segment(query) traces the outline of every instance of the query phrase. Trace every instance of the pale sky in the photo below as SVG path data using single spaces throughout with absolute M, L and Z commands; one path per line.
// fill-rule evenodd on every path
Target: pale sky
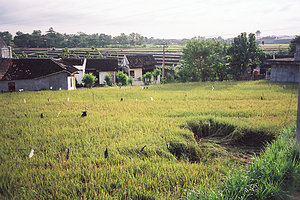
M 51 26 L 56 31 L 62 33 L 72 33 L 83 32 L 88 34 L 97 33 L 103 33 L 115 36 L 121 33 L 129 34 L 135 32 L 148 37 L 171 39 L 191 38 L 195 36 L 201 36 L 210 37 L 221 36 L 225 38 L 237 36 L 241 32 L 254 33 L 260 29 L 262 36 L 273 35 L 300 35 L 300 0 L 149 0 L 145 1 L 141 0 L 36 0 L 0 0 L 0 31 L 8 31 L 14 35 L 18 31 L 31 34 L 33 30 L 41 30 L 44 34 Z

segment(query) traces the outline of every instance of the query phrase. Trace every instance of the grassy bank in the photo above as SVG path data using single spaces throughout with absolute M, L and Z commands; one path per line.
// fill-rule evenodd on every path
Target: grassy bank
M 300 153 L 295 140 L 295 131 L 296 127 L 295 125 L 285 130 L 276 140 L 276 141 L 268 145 L 264 153 L 261 157 L 255 157 L 252 164 L 244 170 L 239 171 L 237 174 L 229 175 L 223 182 L 219 190 L 217 189 L 204 187 L 191 193 L 191 199 L 259 199 L 289 199 L 295 195 L 293 194 L 299 195 L 300 181 Z
M 93 199 L 175 199 L 188 196 L 189 191 L 203 186 L 218 187 L 223 179 L 234 169 L 242 168 L 250 163 L 253 152 L 260 152 L 260 146 L 246 146 L 247 135 L 253 138 L 255 134 L 276 136 L 282 127 L 296 120 L 297 85 L 272 83 L 266 81 L 244 82 L 229 82 L 183 83 L 152 86 L 147 89 L 136 87 L 81 89 L 73 91 L 48 91 L 9 93 L 0 94 L 0 196 L 5 199 L 64 199 L 88 198 Z M 87 117 L 80 117 L 83 110 L 88 110 Z M 34 155 L 29 159 L 30 150 L 34 148 Z M 108 158 L 103 154 L 107 148 Z M 209 134 L 216 130 L 219 134 Z M 200 127 L 206 127 L 204 132 Z M 40 117 L 42 112 L 44 117 Z

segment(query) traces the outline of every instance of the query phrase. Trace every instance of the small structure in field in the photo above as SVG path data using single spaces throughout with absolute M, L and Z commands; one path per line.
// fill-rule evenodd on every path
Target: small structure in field
M 148 72 L 153 72 L 157 63 L 153 56 L 154 55 L 150 55 L 138 54 L 136 55 L 124 55 L 124 57 L 121 63 L 120 68 L 126 73 L 133 78 L 134 82 L 133 84 L 136 85 L 141 85 L 143 84 L 142 79 L 143 74 L 147 73 Z
M 269 59 L 268 61 L 271 65 L 271 81 L 284 82 L 299 82 L 299 78 L 300 58 L 300 39 L 299 39 L 295 41 L 296 43 L 296 53 L 294 54 L 294 58 L 289 58 L 273 59 Z
M 52 90 L 59 90 L 59 88 L 66 90 L 72 90 L 76 88 L 75 83 L 75 79 L 74 75 L 78 70 L 72 66 L 62 63 L 58 60 L 46 58 L 2 58 L 0 61 L 0 91 L 17 91 L 22 88 L 24 91 L 28 91 L 47 90 L 52 86 Z

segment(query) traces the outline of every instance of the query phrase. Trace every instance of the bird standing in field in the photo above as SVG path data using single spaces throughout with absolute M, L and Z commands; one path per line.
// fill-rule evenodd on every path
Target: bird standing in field
M 107 147 L 104 153 L 104 157 L 107 158 L 108 158 L 108 150 Z
M 82 111 L 82 113 L 81 117 L 86 117 L 87 115 L 87 111 Z
M 44 117 L 42 112 L 40 116 L 42 119 Z
M 261 96 L 261 100 L 263 100 L 263 96 Z
M 29 155 L 29 158 L 33 157 L 34 153 L 34 150 L 32 148 L 31 151 Z
M 68 161 L 69 157 L 69 147 L 67 153 L 66 157 L 66 161 Z

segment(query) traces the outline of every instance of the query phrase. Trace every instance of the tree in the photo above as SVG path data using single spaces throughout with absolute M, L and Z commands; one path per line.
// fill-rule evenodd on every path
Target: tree
M 218 74 L 217 72 L 217 68 L 225 68 L 225 56 L 226 58 L 225 44 L 220 41 L 210 40 L 194 39 L 196 40 L 191 40 L 187 42 L 185 47 L 183 49 L 183 53 L 182 57 L 183 61 L 181 64 L 181 70 L 185 70 L 181 73 L 179 73 L 179 76 L 186 76 L 190 77 L 189 80 L 194 81 L 198 81 L 200 80 L 205 81 L 215 79 L 217 79 Z M 187 78 L 183 78 L 183 80 L 187 80 Z
M 83 82 L 85 87 L 87 87 L 91 88 L 93 85 L 97 80 L 96 76 L 95 76 L 91 73 L 87 74 L 85 74 L 82 79 L 82 83 Z
M 155 69 L 152 74 L 156 83 L 157 80 L 158 78 L 158 75 L 159 77 L 162 73 L 160 69 Z
M 228 54 L 230 55 L 230 65 L 232 70 L 231 72 L 235 78 L 236 79 L 240 79 L 238 78 L 242 75 L 247 75 L 249 69 L 252 73 L 253 68 L 260 64 L 260 60 L 259 59 L 260 55 L 262 55 L 262 51 L 258 48 L 254 33 L 249 34 L 249 40 L 246 33 L 242 33 L 237 37 L 235 37 L 233 42 L 228 50 Z
M 11 45 L 12 41 L 12 35 L 7 31 L 3 32 L 0 32 L 0 39 L 1 37 L 8 46 Z
M 130 76 L 128 78 L 128 85 L 129 83 L 132 87 L 133 82 L 133 78 L 134 77 Z
M 104 78 L 106 86 L 107 85 L 111 85 L 111 83 L 112 77 L 110 73 L 106 73 L 108 74 L 105 74 Z
M 127 80 L 128 78 L 126 74 L 125 74 L 121 71 L 119 71 L 116 76 L 117 76 L 117 79 L 118 83 L 124 86 L 128 85 L 127 84 Z
M 297 35 L 295 38 L 290 41 L 289 46 L 289 54 L 295 54 L 296 52 L 296 45 L 295 41 L 300 39 L 300 35 Z
M 142 77 L 142 81 L 143 81 L 145 85 L 149 85 L 151 83 L 152 73 L 150 72 L 145 73 Z

